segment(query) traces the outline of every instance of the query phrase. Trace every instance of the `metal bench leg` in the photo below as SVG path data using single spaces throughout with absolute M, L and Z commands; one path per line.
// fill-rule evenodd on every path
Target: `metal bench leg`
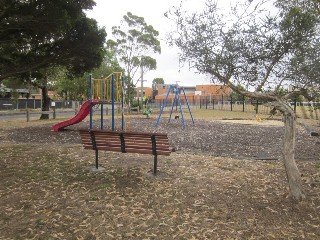
M 156 177 L 157 173 L 157 155 L 154 155 L 154 174 Z
M 152 146 L 152 150 L 154 157 L 154 174 L 156 177 L 157 173 L 157 156 L 156 143 L 156 139 L 155 135 L 153 135 L 151 136 Z
M 95 136 L 94 132 L 90 130 L 89 132 L 92 144 L 92 149 L 95 150 L 95 162 L 96 168 L 98 171 L 99 166 L 98 165 L 98 151 L 96 143 Z
M 99 166 L 97 165 L 99 165 L 98 162 L 98 151 L 99 150 L 95 149 L 95 162 L 96 168 L 97 170 Z

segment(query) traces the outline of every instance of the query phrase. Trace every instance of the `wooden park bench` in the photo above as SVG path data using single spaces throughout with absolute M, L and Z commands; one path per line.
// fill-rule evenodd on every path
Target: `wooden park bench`
M 81 139 L 84 149 L 88 149 L 95 150 L 95 162 L 97 170 L 98 168 L 98 163 L 99 159 L 98 155 L 98 151 L 108 151 L 126 153 L 130 153 L 149 154 L 154 156 L 154 175 L 158 174 L 157 173 L 157 155 L 163 155 L 168 156 L 172 153 L 172 149 L 170 149 L 167 134 L 152 133 L 130 132 L 117 132 L 102 130 L 80 130 Z

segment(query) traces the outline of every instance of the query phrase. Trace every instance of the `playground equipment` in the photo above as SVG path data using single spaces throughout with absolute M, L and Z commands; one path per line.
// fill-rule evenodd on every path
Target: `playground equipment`
M 70 125 L 76 124 L 82 121 L 89 113 L 90 117 L 90 130 L 93 126 L 93 106 L 100 104 L 101 106 L 101 121 L 100 128 L 103 129 L 104 125 L 103 114 L 103 110 L 104 104 L 111 104 L 112 109 L 112 131 L 115 131 L 116 127 L 115 114 L 116 116 L 115 107 L 116 103 L 119 109 L 121 105 L 121 130 L 124 130 L 124 79 L 121 72 L 114 72 L 106 78 L 102 79 L 93 79 L 91 73 L 89 79 L 90 93 L 89 100 L 85 101 L 82 105 L 78 113 L 71 119 L 52 125 L 52 131 L 59 131 Z
M 124 130 L 124 79 L 121 72 L 114 72 L 105 78 L 99 79 L 93 79 L 91 73 L 89 78 L 90 86 L 90 130 L 93 126 L 93 113 L 92 109 L 93 105 L 97 103 L 101 105 L 101 109 L 100 128 L 103 129 L 104 127 L 104 122 L 103 115 L 104 104 L 111 104 L 111 116 L 112 114 L 111 121 L 112 125 L 111 126 L 112 131 L 115 131 L 116 126 L 115 125 L 115 114 L 116 116 L 115 106 L 117 103 L 118 109 L 121 105 L 121 130 Z
M 148 119 L 150 115 L 153 111 L 151 108 L 149 108 L 147 109 L 143 112 L 143 115 L 146 115 Z
M 78 113 L 73 117 L 72 118 L 67 120 L 53 125 L 51 131 L 52 131 L 56 132 L 61 130 L 68 126 L 79 123 L 80 122 L 89 114 L 90 110 L 90 102 L 91 101 L 87 100 L 81 106 Z M 96 104 L 96 101 L 92 101 L 92 105 Z
M 160 121 L 161 116 L 165 107 L 166 107 L 167 103 L 168 97 L 171 91 L 173 91 L 175 95 L 173 102 L 172 100 L 172 105 L 169 118 L 168 123 L 170 123 L 174 106 L 175 102 L 176 104 L 176 101 L 179 106 L 181 118 L 184 130 L 186 128 L 186 124 L 184 119 L 184 115 L 183 112 L 180 98 L 180 94 L 179 90 L 178 85 L 170 85 L 170 86 L 166 95 L 166 97 L 162 106 L 161 109 L 160 113 L 156 122 L 155 127 L 157 127 Z M 185 101 L 188 107 L 189 112 L 192 120 L 193 125 L 194 123 L 194 121 L 188 101 L 183 87 L 180 88 L 183 93 Z M 175 119 L 179 119 L 179 118 L 176 114 Z

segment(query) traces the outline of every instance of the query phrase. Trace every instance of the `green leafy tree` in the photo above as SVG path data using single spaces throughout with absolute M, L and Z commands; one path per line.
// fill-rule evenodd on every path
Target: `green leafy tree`
M 123 24 L 120 26 L 116 26 L 112 27 L 112 34 L 114 39 L 108 40 L 107 45 L 109 49 L 113 50 L 118 59 L 120 64 L 122 64 L 125 71 L 127 82 L 127 94 L 132 98 L 131 92 L 130 88 L 136 85 L 136 84 L 139 79 L 135 77 L 139 70 L 142 72 L 141 77 L 144 72 L 156 69 L 156 60 L 149 55 L 161 52 L 160 42 L 157 38 L 159 34 L 152 26 L 146 23 L 143 17 L 139 17 L 129 12 L 123 17 Z
M 86 73 L 82 76 L 78 76 L 72 75 L 67 71 L 62 71 L 59 78 L 57 75 L 57 81 L 55 82 L 55 86 L 59 93 L 64 96 L 65 99 L 70 100 L 82 100 L 89 97 L 89 72 Z M 95 68 L 91 71 L 92 77 L 97 79 L 109 76 L 111 74 L 114 72 L 122 72 L 123 70 L 119 65 L 116 58 L 112 54 L 112 53 L 106 50 L 106 56 L 103 61 L 99 67 Z
M 72 74 L 81 74 L 94 68 L 99 66 L 103 59 L 104 55 L 104 48 L 103 44 L 106 36 L 105 30 L 98 27 L 96 21 L 86 17 L 84 10 L 91 9 L 95 2 L 92 0 L 80 1 L 46 0 L 40 1 L 4 0 L 0 14 L 0 81 L 14 76 L 18 76 L 26 81 L 30 81 L 35 78 L 38 80 L 31 83 L 42 89 L 43 101 L 42 110 L 49 110 L 49 99 L 47 93 L 49 74 L 51 70 L 58 66 L 63 66 Z M 41 116 L 42 120 L 48 118 L 48 114 Z
M 54 86 L 53 87 L 63 99 L 68 100 L 81 100 L 81 96 L 84 91 L 88 88 L 88 83 L 84 81 L 85 80 L 81 77 L 74 76 L 68 72 L 65 68 L 59 68 L 61 69 L 57 69 L 56 73 L 55 73 L 53 82 Z
M 1 1 L 0 20 L 0 80 L 22 73 L 33 71 L 33 69 L 45 68 L 54 65 L 60 65 L 64 64 L 71 70 L 77 72 L 81 69 L 87 67 L 98 66 L 102 59 L 103 55 L 101 42 L 105 40 L 106 34 L 104 30 L 98 28 L 95 20 L 87 18 L 83 10 L 91 9 L 94 4 L 94 0 L 78 1 L 66 1 L 60 0 L 54 1 L 50 0 L 36 1 L 8 0 Z M 86 55 L 90 55 L 92 62 L 84 61 Z M 74 64 L 77 60 L 79 64 Z
M 152 88 L 153 90 L 157 90 L 157 85 L 160 84 L 164 84 L 164 79 L 162 78 L 154 78 L 152 82 Z
M 283 157 L 290 192 L 294 199 L 300 200 L 305 198 L 301 182 L 301 175 L 295 162 L 294 155 L 296 128 L 296 115 L 287 100 L 298 94 L 308 95 L 308 87 L 319 82 L 310 76 L 306 78 L 300 77 L 299 91 L 291 92 L 285 95 L 277 94 L 277 89 L 296 81 L 292 77 L 292 61 L 305 50 L 311 49 L 315 52 L 319 52 L 319 35 L 317 31 L 319 27 L 318 15 L 308 11 L 301 4 L 288 5 L 284 8 L 279 8 L 273 16 L 270 11 L 265 10 L 265 1 L 243 1 L 232 9 L 232 16 L 226 16 L 220 12 L 214 1 L 207 0 L 204 12 L 187 14 L 182 8 L 176 8 L 166 14 L 177 23 L 177 34 L 170 34 L 170 42 L 181 50 L 181 60 L 187 61 L 199 72 L 208 74 L 222 83 L 230 86 L 233 91 L 251 98 L 259 99 L 268 102 L 270 106 L 278 110 L 283 114 L 285 123 Z M 301 59 L 301 63 L 311 67 L 312 63 Z M 301 76 L 306 76 L 303 71 L 298 70 L 294 72 Z M 245 90 L 238 87 L 239 84 L 247 86 L 249 90 Z M 319 63 L 319 56 L 314 56 L 317 60 Z M 275 89 L 275 91 L 266 91 L 269 89 Z

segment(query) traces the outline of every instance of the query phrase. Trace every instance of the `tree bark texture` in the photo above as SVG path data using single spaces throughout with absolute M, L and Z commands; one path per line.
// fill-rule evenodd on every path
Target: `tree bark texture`
M 47 80 L 46 78 L 45 80 L 45 84 L 41 87 L 42 103 L 42 109 L 40 109 L 44 112 L 45 111 L 49 111 L 50 105 L 50 99 L 48 95 Z M 49 113 L 42 113 L 40 117 L 40 120 L 47 119 L 49 119 Z
M 296 143 L 296 118 L 295 114 L 292 109 L 287 108 L 284 113 L 283 111 L 285 124 L 284 125 L 284 141 L 283 156 L 283 160 L 288 181 L 290 193 L 295 200 L 300 201 L 306 198 L 302 190 L 301 175 L 295 161 L 294 154 Z

